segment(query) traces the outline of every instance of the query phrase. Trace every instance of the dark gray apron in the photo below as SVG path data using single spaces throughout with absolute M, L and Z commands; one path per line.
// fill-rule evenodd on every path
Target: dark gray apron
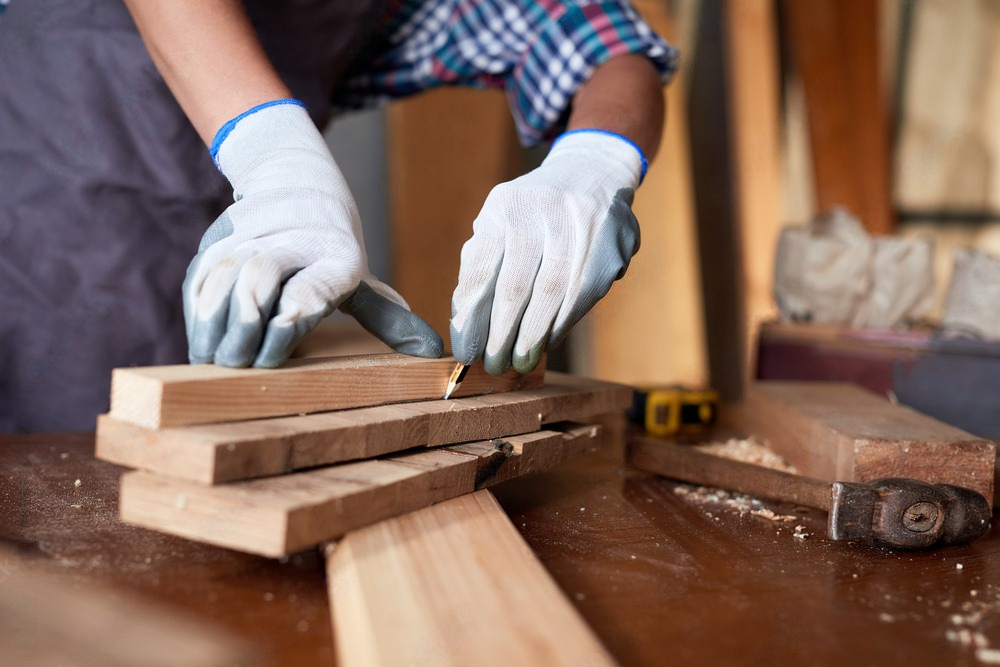
M 214 167 L 206 149 L 159 77 L 121 0 L 14 0 L 0 19 L 0 432 L 92 430 L 98 413 L 107 410 L 111 371 L 115 367 L 186 362 L 187 352 L 181 305 L 180 285 L 203 231 L 232 200 L 230 186 Z M 359 53 L 378 28 L 383 2 L 275 1 L 246 3 L 265 48 L 295 96 L 305 100 L 319 125 L 327 122 L 332 89 L 348 68 L 358 66 Z

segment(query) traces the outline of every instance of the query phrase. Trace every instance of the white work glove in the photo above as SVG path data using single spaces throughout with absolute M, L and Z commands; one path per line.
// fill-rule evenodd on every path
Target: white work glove
M 358 210 L 347 185 L 324 140 L 300 102 L 283 100 L 256 108 L 226 124 L 218 134 L 212 148 L 219 167 L 233 185 L 235 201 L 206 232 L 188 270 L 183 289 L 190 362 L 238 366 L 274 367 L 284 362 L 304 335 L 337 307 L 353 316 L 367 329 L 398 352 L 434 358 L 442 354 L 442 339 L 421 319 L 412 313 L 400 295 L 369 273 Z
M 598 130 L 574 130 L 559 137 L 540 166 L 528 174 L 493 188 L 473 226 L 473 236 L 462 249 L 459 279 L 452 301 L 451 339 L 453 355 L 465 365 L 482 356 L 487 370 L 497 375 L 511 367 L 522 373 L 535 368 L 547 346 L 557 344 L 621 276 L 639 247 L 639 226 L 631 210 L 634 192 L 644 175 L 645 159 L 638 147 L 620 135 Z

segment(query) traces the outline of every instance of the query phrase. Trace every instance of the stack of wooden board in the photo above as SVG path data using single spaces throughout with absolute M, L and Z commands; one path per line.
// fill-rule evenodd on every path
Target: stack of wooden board
M 274 558 L 334 540 L 349 531 L 548 466 L 593 447 L 599 428 L 570 422 L 625 409 L 632 398 L 627 387 L 541 371 L 492 377 L 474 365 L 452 400 L 442 400 L 454 359 L 423 359 L 394 354 L 296 360 L 279 369 L 232 369 L 209 365 L 118 369 L 113 374 L 111 411 L 98 419 L 97 457 L 138 470 L 123 475 L 119 511 L 125 521 L 188 538 Z

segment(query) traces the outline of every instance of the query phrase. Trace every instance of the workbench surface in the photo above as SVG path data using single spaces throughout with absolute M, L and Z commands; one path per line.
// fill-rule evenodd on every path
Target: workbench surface
M 797 516 L 794 521 L 775 521 L 743 511 L 670 482 L 624 468 L 620 443 L 546 471 L 495 487 L 497 497 L 536 554 L 613 655 L 624 665 L 755 665 L 759 664 L 944 665 L 1000 664 L 1000 529 L 971 544 L 925 553 L 889 553 L 827 540 L 823 512 L 766 502 L 776 514 Z M 265 664 L 294 665 L 335 663 L 321 556 L 314 550 L 279 561 L 245 555 L 121 524 L 117 519 L 117 481 L 123 469 L 94 459 L 92 433 L 0 437 L 0 548 L 14 554 L 0 564 L 0 583 L 27 567 L 71 586 L 95 584 L 142 597 L 249 640 L 265 657 Z

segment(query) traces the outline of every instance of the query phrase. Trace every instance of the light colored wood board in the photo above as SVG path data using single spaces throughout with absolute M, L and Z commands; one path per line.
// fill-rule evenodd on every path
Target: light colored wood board
M 195 540 L 276 558 L 336 538 L 350 530 L 474 490 L 481 471 L 479 456 L 446 448 L 421 450 L 388 458 L 349 463 L 287 475 L 214 486 L 140 472 L 126 473 L 122 478 L 119 513 L 124 521 Z M 574 452 L 580 448 L 576 440 L 594 438 L 593 427 L 577 427 L 564 431 L 543 431 L 506 438 L 514 446 L 564 448 Z M 482 454 L 493 457 L 494 446 Z M 541 455 L 532 454 L 537 465 Z M 516 466 L 501 470 L 506 474 Z
M 11 562 L 19 559 L 0 554 L 6 568 L 0 584 L 0 662 L 6 665 L 72 665 L 76 667 L 130 667 L 137 665 L 152 667 L 221 667 L 264 664 L 248 646 L 209 624 L 194 620 L 117 590 L 113 591 L 96 585 L 66 584 L 34 572 L 11 568 Z
M 442 398 L 455 363 L 454 358 L 427 359 L 395 353 L 291 360 L 278 369 L 235 369 L 210 364 L 122 368 L 113 370 L 110 415 L 116 419 L 148 428 L 155 428 L 242 420 Z M 479 363 L 472 366 L 454 397 L 493 393 L 540 386 L 544 375 L 544 358 L 534 372 L 522 375 L 511 371 L 502 376 L 490 376 Z
M 766 381 L 750 386 L 742 408 L 741 423 L 747 432 L 767 440 L 770 447 L 805 475 L 829 481 L 865 481 L 887 477 L 908 477 L 935 483 L 953 484 L 980 492 L 992 505 L 996 445 L 904 406 L 893 404 L 878 395 L 851 384 L 818 382 Z
M 437 331 L 443 334 L 449 331 L 451 295 L 457 283 L 462 245 L 472 236 L 472 225 L 492 188 L 523 174 L 521 153 L 506 97 L 502 91 L 486 91 L 452 87 L 433 90 L 392 104 L 387 111 L 389 197 L 393 264 L 392 282 L 415 312 L 420 315 Z
M 752 333 L 759 322 L 773 317 L 775 310 L 773 299 L 773 270 L 776 244 L 783 221 L 781 217 L 780 117 L 778 45 L 775 3 L 771 0 L 726 0 L 725 11 L 727 87 L 730 95 L 729 122 L 733 146 L 733 170 L 737 217 L 737 238 L 742 276 L 742 330 L 736 338 L 742 346 L 743 359 L 742 378 L 751 377 Z
M 912 5 L 912 19 L 905 57 L 898 147 L 894 170 L 895 202 L 900 209 L 911 211 L 977 211 L 1000 212 L 1000 106 L 1000 16 L 994 0 L 922 0 Z
M 543 424 L 569 420 L 581 421 L 588 417 L 626 409 L 630 405 L 632 392 L 628 387 L 549 372 L 544 387 L 481 396 L 372 407 L 310 415 L 151 430 L 125 423 L 106 415 L 99 416 L 96 443 L 96 457 L 118 464 L 209 484 L 280 474 L 298 469 L 387 454 L 420 445 L 433 446 L 488 439 L 540 430 Z
M 326 548 L 328 589 L 339 664 L 351 667 L 429 665 L 441 667 L 533 665 L 581 667 L 616 664 L 537 559 L 489 491 L 479 491 L 347 534 L 343 540 Z
M 594 308 L 574 335 L 571 347 L 574 356 L 574 369 L 604 379 L 631 384 L 676 382 L 702 386 L 709 380 L 698 247 L 698 234 L 694 207 L 688 135 L 686 88 L 686 69 L 684 65 L 663 92 L 667 110 L 660 149 L 635 197 L 632 207 L 641 228 L 642 244 L 624 276 Z M 659 0 L 643 0 L 633 3 L 652 28 L 680 49 L 682 54 L 690 54 L 694 47 L 674 25 L 691 24 L 694 7 L 673 3 L 673 7 Z

